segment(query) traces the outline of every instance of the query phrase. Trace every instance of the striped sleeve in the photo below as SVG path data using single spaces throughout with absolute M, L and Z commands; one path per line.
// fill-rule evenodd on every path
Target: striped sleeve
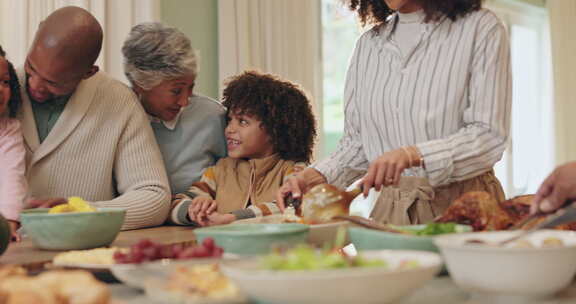
M 490 170 L 501 157 L 506 147 L 510 126 L 510 116 L 512 97 L 511 69 L 509 40 L 504 25 L 494 18 L 492 24 L 487 25 L 483 34 L 479 34 L 478 43 L 475 48 L 470 77 L 469 104 L 463 115 L 464 125 L 459 131 L 446 137 L 421 143 L 417 145 L 423 157 L 425 168 L 425 172 L 432 186 L 436 186 L 469 179 Z
M 280 209 L 275 202 L 266 202 L 262 203 L 254 204 L 246 208 L 233 211 L 231 213 L 235 215 L 237 220 L 249 218 L 267 216 L 275 214 L 282 214 Z
M 216 195 L 217 187 L 215 172 L 215 167 L 208 167 L 203 174 L 200 181 L 193 183 L 189 189 L 183 193 L 192 199 L 198 196 L 207 196 L 215 199 Z
M 217 186 L 215 176 L 215 167 L 208 167 L 203 174 L 200 181 L 193 183 L 189 189 L 183 193 L 176 194 L 172 201 L 169 222 L 179 225 L 193 225 L 196 224 L 187 217 L 189 207 L 192 203 L 193 199 L 198 196 L 207 196 L 215 199 Z
M 367 170 L 369 163 L 366 157 L 361 140 L 360 131 L 360 120 L 357 103 L 357 92 L 360 86 L 358 77 L 359 73 L 359 58 L 362 51 L 361 37 L 352 55 L 347 73 L 344 91 L 344 108 L 345 118 L 344 133 L 335 151 L 327 158 L 317 162 L 311 166 L 322 174 L 326 178 L 328 183 L 333 184 L 339 187 L 346 187 L 355 180 L 364 175 Z

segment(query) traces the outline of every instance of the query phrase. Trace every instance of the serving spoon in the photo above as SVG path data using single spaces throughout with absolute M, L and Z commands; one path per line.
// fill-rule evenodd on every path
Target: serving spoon
M 346 220 L 350 222 L 370 229 L 401 234 L 411 234 L 408 232 L 393 228 L 388 225 L 379 223 L 371 219 L 366 218 L 358 216 L 344 215 L 338 215 L 332 218 L 335 219 L 339 219 Z

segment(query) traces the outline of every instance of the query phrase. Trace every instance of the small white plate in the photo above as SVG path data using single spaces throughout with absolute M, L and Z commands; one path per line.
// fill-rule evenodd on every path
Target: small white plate
M 222 258 L 195 258 L 179 260 L 169 259 L 164 259 L 157 261 L 138 264 L 119 264 L 111 265 L 110 269 L 113 275 L 120 281 L 131 287 L 142 289 L 145 289 L 145 283 L 151 278 L 155 278 L 159 276 L 167 277 L 170 272 L 179 267 L 203 264 L 208 264 L 219 263 L 223 260 L 234 260 L 239 259 L 238 255 L 227 253 L 225 253 Z
M 166 278 L 159 277 L 159 278 L 147 280 L 144 289 L 147 297 L 152 300 L 159 303 L 176 304 L 235 304 L 248 303 L 245 297 L 239 295 L 235 297 L 218 299 L 208 298 L 190 298 L 183 294 L 167 290 L 163 287 L 166 282 Z
M 51 266 L 61 268 L 72 268 L 77 269 L 94 270 L 98 270 L 103 271 L 108 270 L 114 265 L 110 264 L 99 264 L 79 263 L 52 263 Z

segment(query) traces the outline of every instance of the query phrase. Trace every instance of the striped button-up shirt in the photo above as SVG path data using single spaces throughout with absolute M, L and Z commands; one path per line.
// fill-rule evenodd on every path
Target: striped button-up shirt
M 364 174 L 371 162 L 386 152 L 405 146 L 415 145 L 421 152 L 426 167 L 405 170 L 404 175 L 427 177 L 432 186 L 443 185 L 472 178 L 488 171 L 500 160 L 505 149 L 510 127 L 512 91 L 509 41 L 505 27 L 494 13 L 484 9 L 469 14 L 453 22 L 447 18 L 426 23 L 415 47 L 403 57 L 393 38 L 397 16 L 392 17 L 387 26 L 364 33 L 358 41 L 350 62 L 344 92 L 345 129 L 336 151 L 327 158 L 311 166 L 323 174 L 329 182 L 341 186 L 346 186 Z

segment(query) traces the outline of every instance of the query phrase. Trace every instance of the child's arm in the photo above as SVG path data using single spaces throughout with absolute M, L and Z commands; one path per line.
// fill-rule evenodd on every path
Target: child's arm
M 215 179 L 215 167 L 208 167 L 202 176 L 200 181 L 193 184 L 191 186 L 187 191 L 174 195 L 171 206 L 171 210 L 169 218 L 169 222 L 180 225 L 194 225 L 198 224 L 188 216 L 189 211 L 193 202 L 197 202 L 201 199 L 215 199 L 217 185 Z
M 251 218 L 255 217 L 259 217 L 282 213 L 280 209 L 275 202 L 266 202 L 264 203 L 260 203 L 254 204 L 246 208 L 237 210 L 230 212 L 230 214 L 234 215 L 236 220 Z
M 0 169 L 0 213 L 9 221 L 12 232 L 12 239 L 18 239 L 15 230 L 19 225 L 19 214 L 22 209 L 27 193 L 27 184 L 25 174 L 25 150 L 19 122 L 14 120 L 0 122 L 0 133 Z
M 228 213 L 221 213 L 215 212 L 209 213 L 206 217 L 207 221 L 201 225 L 222 225 L 231 223 L 237 220 L 266 216 L 276 214 L 282 214 L 279 208 L 275 202 L 269 202 L 267 203 L 263 203 L 255 204 L 243 209 L 239 209 Z
M 204 196 L 196 196 L 192 201 L 188 208 L 188 220 L 196 223 L 197 225 L 204 226 L 208 225 L 208 216 L 216 211 L 217 208 L 216 201 L 210 197 Z

